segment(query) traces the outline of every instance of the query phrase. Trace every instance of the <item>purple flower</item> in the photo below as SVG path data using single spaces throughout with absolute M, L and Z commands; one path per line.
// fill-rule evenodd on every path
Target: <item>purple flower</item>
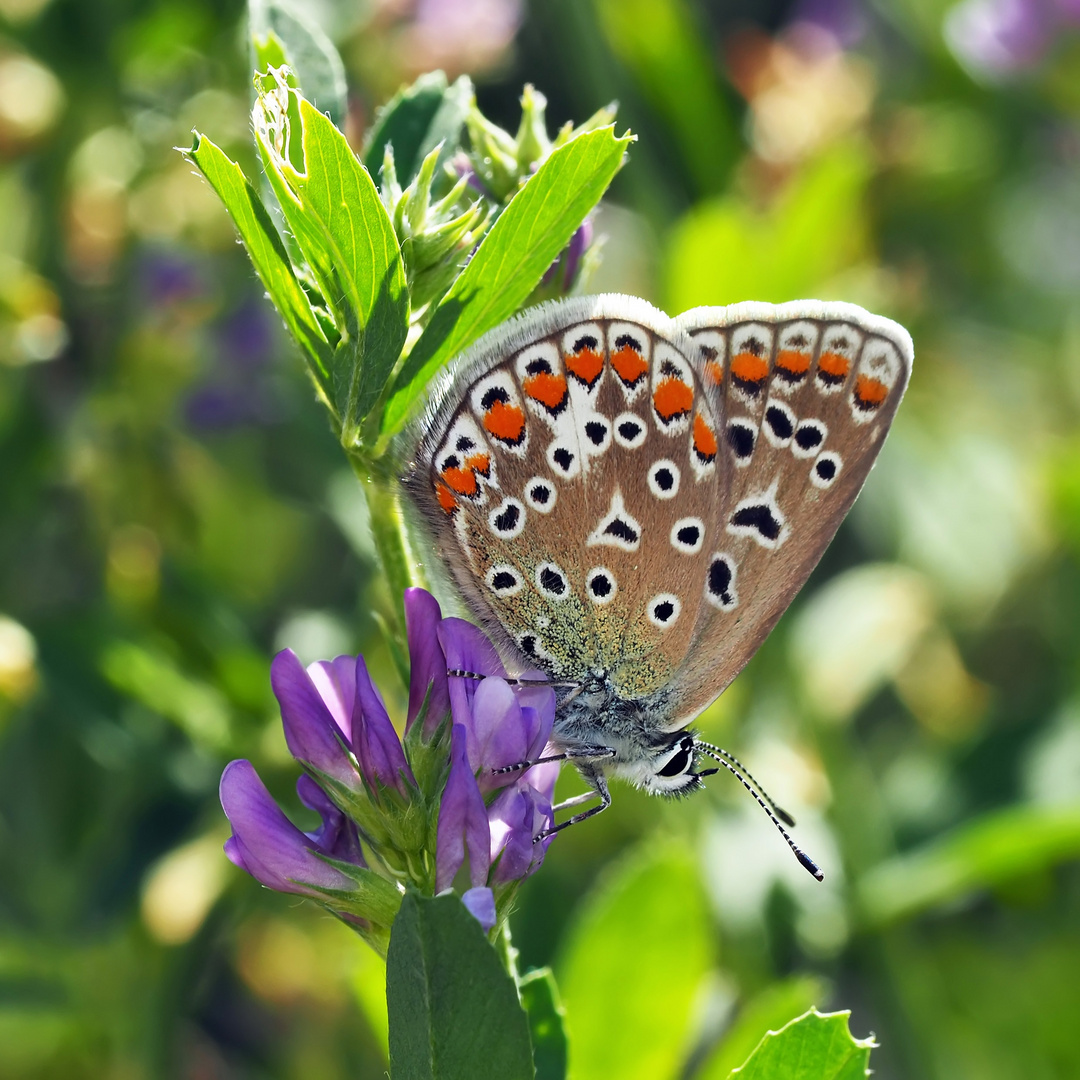
M 393 726 L 381 697 L 371 681 L 362 655 L 355 659 L 355 697 L 352 707 L 353 744 L 364 776 L 372 790 L 377 790 L 375 784 L 396 788 L 400 794 L 406 795 L 406 782 L 415 785 L 415 780 L 405 758 L 401 743 Z
M 305 670 L 292 650 L 283 650 L 272 663 L 271 684 L 281 705 L 287 743 L 293 755 L 353 789 L 357 787 L 357 772 L 345 748 L 353 750 L 370 791 L 392 787 L 404 796 L 406 782 L 414 782 L 399 740 L 378 690 L 373 685 L 362 657 L 341 656 L 332 661 L 318 661 Z
M 312 665 L 320 670 L 320 682 L 327 691 L 326 698 L 322 695 L 294 652 L 287 648 L 276 655 L 271 666 L 271 687 L 280 704 L 286 743 L 293 756 L 351 789 L 359 788 L 360 778 L 347 750 L 351 745 L 351 700 L 349 712 L 344 711 L 340 667 L 337 662 Z M 336 706 L 336 716 L 327 705 L 332 703 Z
M 468 737 L 468 756 L 473 768 L 480 773 L 480 783 L 484 791 L 496 790 L 514 779 L 496 771 L 541 756 L 551 734 L 555 710 L 555 693 L 548 688 L 540 688 L 544 696 L 541 708 L 520 704 L 523 695 L 540 696 L 532 688 L 515 693 L 504 679 L 490 677 L 480 682 L 475 691 L 470 707 L 457 712 L 454 718 L 465 726 Z
M 450 702 L 447 675 L 447 662 L 437 633 L 442 619 L 440 605 L 432 595 L 419 587 L 405 590 L 404 603 L 408 646 L 410 658 L 410 687 L 406 731 L 412 726 L 427 697 L 428 709 L 424 724 L 424 734 L 430 737 L 450 712 Z
M 865 36 L 867 28 L 867 19 L 862 0 L 798 0 L 790 16 L 791 23 L 808 24 L 826 32 L 844 49 L 849 49 Z
M 552 796 L 559 763 L 500 771 L 544 756 L 554 723 L 555 695 L 541 671 L 523 673 L 535 686 L 510 681 L 493 645 L 479 629 L 460 619 L 443 619 L 436 600 L 417 588 L 405 595 L 407 634 L 412 665 L 408 725 L 415 725 L 427 701 L 423 727 L 402 744 L 362 656 L 342 656 L 305 667 L 290 649 L 277 654 L 271 666 L 271 687 L 279 700 L 288 749 L 316 775 L 301 775 L 296 788 L 303 804 L 321 815 L 321 827 L 307 835 L 294 826 L 275 804 L 248 761 L 236 761 L 225 768 L 220 799 L 234 831 L 225 848 L 229 858 L 269 887 L 316 898 L 356 925 L 380 950 L 400 899 L 400 885 L 407 881 L 429 893 L 449 889 L 468 858 L 470 887 L 464 900 L 487 931 L 500 917 L 491 886 L 504 886 L 532 873 L 541 864 L 552 837 L 533 843 L 552 823 Z M 355 882 L 321 856 L 366 869 Z M 326 890 L 348 891 L 349 897 L 328 897 Z M 364 851 L 378 856 L 367 869 Z M 448 669 L 471 673 L 448 677 Z
M 470 864 L 470 877 L 473 888 L 486 885 L 490 859 L 490 832 L 486 808 L 467 754 L 467 732 L 461 724 L 454 724 L 452 728 L 450 769 L 439 810 L 437 833 L 435 890 L 439 893 L 451 887 L 455 876 L 463 864 L 467 851 Z
M 223 772 L 219 792 L 222 806 L 234 832 L 225 845 L 225 853 L 231 861 L 269 888 L 323 899 L 318 890 L 353 890 L 355 881 L 319 858 L 319 854 L 364 866 L 355 827 L 326 800 L 318 798 L 307 785 L 298 789 L 305 804 L 323 814 L 323 826 L 313 834 L 306 834 L 291 823 L 272 798 L 250 762 L 239 759 L 230 763 Z
M 593 240 L 593 228 L 591 220 L 587 218 L 575 231 L 567 245 L 545 272 L 540 283 L 540 288 L 546 288 L 554 282 L 561 267 L 563 271 L 558 292 L 569 293 L 576 282 L 581 266 L 581 260 Z
M 558 763 L 551 763 L 530 769 L 528 780 L 522 779 L 500 793 L 488 811 L 491 846 L 491 860 L 494 865 L 493 883 L 502 884 L 528 876 L 542 864 L 547 849 L 554 838 L 554 833 L 537 842 L 533 840 L 540 832 L 553 824 L 551 799 L 559 767 Z
M 462 896 L 462 901 L 465 906 L 481 925 L 486 932 L 490 932 L 497 920 L 497 916 L 494 895 L 491 889 L 486 887 L 477 887 L 467 890 Z

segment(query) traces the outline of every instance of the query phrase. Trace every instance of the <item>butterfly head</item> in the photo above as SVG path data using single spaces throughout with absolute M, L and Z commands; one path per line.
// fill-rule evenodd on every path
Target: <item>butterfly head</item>
M 692 732 L 676 732 L 665 741 L 649 751 L 639 773 L 639 785 L 651 794 L 673 797 L 682 797 L 702 787 L 702 778 L 717 772 L 715 768 L 695 772 L 695 763 L 699 756 L 697 741 Z

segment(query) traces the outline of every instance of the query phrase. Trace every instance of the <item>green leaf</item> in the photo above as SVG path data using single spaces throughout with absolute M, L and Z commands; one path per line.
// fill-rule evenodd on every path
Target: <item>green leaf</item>
M 510 202 L 446 295 L 394 381 L 382 424 L 384 438 L 394 435 L 406 421 L 411 406 L 433 375 L 449 360 L 518 310 L 583 220 L 601 198 L 622 163 L 631 136 L 615 137 L 613 125 L 583 134 L 553 152 Z
M 570 1077 L 579 1080 L 618 1076 L 619 1080 L 648 1080 L 677 1076 L 692 1035 L 694 1003 L 703 979 L 713 966 L 714 942 L 708 907 L 693 855 L 679 846 L 640 849 L 621 861 L 588 898 L 569 935 L 557 968 L 564 1005 L 570 1050 Z
M 779 1029 L 792 1017 L 800 1015 L 823 1001 L 827 992 L 826 984 L 822 979 L 812 976 L 796 976 L 767 987 L 741 1006 L 734 1021 L 695 1077 L 695 1080 L 726 1080 L 732 1070 L 741 1064 L 769 1031 Z
M 602 33 L 613 50 L 640 83 L 651 104 L 663 118 L 700 192 L 712 193 L 723 190 L 742 149 L 732 109 L 721 92 L 716 65 L 709 48 L 709 34 L 704 34 L 684 0 L 596 0 L 595 5 Z
M 363 157 L 365 166 L 372 175 L 377 177 L 382 166 L 386 144 L 392 144 L 398 180 L 403 188 L 409 185 L 427 154 L 442 142 L 444 146 L 438 160 L 439 166 L 459 148 L 462 128 L 474 97 L 473 83 L 465 74 L 449 86 L 442 70 L 423 74 L 410 86 L 403 89 L 380 110 L 366 141 Z
M 456 896 L 448 895 L 429 900 L 414 893 L 406 895 L 392 930 L 387 960 L 387 995 L 391 1080 L 530 1080 L 534 1076 L 527 1018 L 518 1002 L 515 988 L 480 926 Z
M 304 96 L 322 112 L 327 113 L 335 126 L 343 129 L 347 111 L 347 86 L 343 62 L 334 45 L 318 25 L 305 15 L 298 5 L 286 5 L 277 0 L 249 0 L 250 31 L 257 71 L 264 71 L 271 66 L 278 67 L 285 63 L 290 67 Z
M 328 404 L 330 400 L 330 374 L 333 351 L 320 326 L 307 294 L 298 282 L 284 245 L 265 206 L 238 164 L 206 137 L 195 131 L 193 145 L 186 155 L 195 163 L 221 199 L 233 220 L 258 275 L 292 335 L 304 352 L 312 375 Z
M 536 1080 L 565 1080 L 567 1065 L 567 1041 L 564 1029 L 564 1011 L 561 1004 L 553 973 L 548 966 L 528 972 L 519 982 L 519 991 L 522 1004 L 528 1015 L 536 1076 Z
M 397 361 L 408 330 L 409 305 L 404 268 L 394 229 L 372 180 L 339 131 L 301 95 L 280 85 L 260 97 L 255 109 L 256 135 L 269 179 L 289 225 L 342 330 L 342 341 L 334 353 L 331 370 L 332 396 L 341 424 L 340 438 L 346 447 L 357 444 L 362 422 L 375 405 Z
M 743 1065 L 730 1074 L 732 1080 L 832 1080 L 860 1080 L 868 1075 L 869 1053 L 877 1044 L 872 1036 L 864 1040 L 853 1039 L 848 1026 L 850 1011 L 822 1014 L 812 1008 L 807 1014 L 791 1021 L 778 1031 L 768 1033 Z
M 1018 805 L 984 816 L 915 851 L 893 858 L 878 866 L 864 876 L 858 890 L 864 921 L 873 927 L 907 918 L 925 909 L 954 901 L 979 889 L 1002 885 L 1080 856 L 1080 805 L 1054 806 Z

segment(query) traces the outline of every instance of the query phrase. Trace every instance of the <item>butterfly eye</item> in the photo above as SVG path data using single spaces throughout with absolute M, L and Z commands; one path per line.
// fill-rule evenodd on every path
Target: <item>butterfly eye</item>
M 673 777 L 684 773 L 689 765 L 692 753 L 692 749 L 688 748 L 684 745 L 678 751 L 657 774 L 662 777 Z

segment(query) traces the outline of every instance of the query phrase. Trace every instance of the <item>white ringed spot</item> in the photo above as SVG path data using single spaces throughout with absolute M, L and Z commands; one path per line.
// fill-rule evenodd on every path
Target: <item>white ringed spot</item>
M 586 417 L 580 428 L 579 439 L 580 446 L 591 456 L 598 456 L 604 453 L 610 448 L 612 440 L 612 428 L 611 423 L 606 417 L 594 412 Z
M 791 446 L 792 453 L 797 458 L 808 458 L 816 455 L 827 438 L 828 432 L 827 426 L 821 421 L 816 419 L 801 420 L 795 430 Z
M 681 602 L 678 597 L 670 593 L 662 593 L 656 595 L 649 600 L 646 606 L 646 611 L 649 622 L 660 629 L 667 629 L 677 621 L 681 612 Z
M 702 549 L 705 533 L 705 527 L 702 519 L 695 517 L 687 517 L 674 522 L 670 532 L 670 540 L 672 547 L 681 554 L 695 555 Z
M 736 563 L 733 557 L 726 553 L 715 553 L 712 558 L 707 572 L 704 595 L 707 602 L 722 611 L 729 611 L 738 606 L 738 598 L 735 585 L 736 573 Z
M 524 655 L 530 659 L 544 662 L 554 673 L 558 673 L 563 667 L 562 662 L 553 654 L 544 647 L 543 639 L 537 634 L 530 632 L 519 634 L 516 640 L 519 648 Z
M 737 504 L 727 524 L 727 533 L 738 536 L 749 536 L 762 547 L 774 549 L 780 546 L 786 539 L 790 530 L 775 500 L 775 483 L 769 491 L 748 496 Z
M 552 562 L 543 562 L 537 566 L 534 579 L 537 588 L 542 595 L 551 600 L 560 601 L 567 599 L 570 595 L 569 583 L 563 570 L 556 564 Z
M 797 423 L 796 417 L 790 407 L 776 399 L 770 398 L 766 403 L 762 424 L 762 429 L 768 441 L 777 448 L 782 448 L 788 446 L 795 431 Z
M 617 444 L 626 449 L 638 449 L 645 441 L 648 434 L 647 427 L 640 417 L 631 412 L 625 412 L 616 417 L 614 424 L 614 439 Z
M 628 552 L 636 551 L 641 544 L 642 526 L 629 512 L 624 503 L 620 488 L 615 487 L 608 511 L 589 535 L 586 541 L 586 546 L 612 546 Z
M 675 498 L 678 493 L 681 477 L 680 470 L 674 462 L 668 459 L 660 459 L 651 466 L 648 473 L 647 480 L 650 492 L 658 499 L 667 500 Z
M 569 480 L 576 478 L 581 472 L 581 464 L 576 445 L 571 447 L 560 441 L 554 441 L 547 447 L 546 456 L 549 465 L 554 473 L 564 479 Z
M 526 482 L 524 489 L 524 498 L 527 505 L 536 512 L 543 514 L 548 514 L 554 509 L 557 499 L 557 490 L 556 485 L 546 478 L 541 476 L 535 476 Z
M 826 489 L 832 486 L 841 471 L 842 465 L 842 460 L 839 455 L 833 452 L 827 451 L 820 454 L 811 468 L 810 479 L 814 486 L 820 489 Z
M 754 452 L 757 436 L 757 426 L 751 419 L 743 417 L 730 420 L 727 425 L 726 436 L 728 444 L 732 451 L 737 467 L 744 467 L 749 464 Z
M 515 498 L 507 497 L 489 512 L 488 519 L 489 528 L 499 538 L 505 540 L 511 540 L 520 535 L 524 528 L 526 520 L 526 513 L 523 504 Z
M 599 566 L 589 570 L 586 576 L 586 590 L 590 599 L 596 604 L 602 606 L 611 602 L 617 594 L 618 588 L 615 576 L 607 567 Z
M 516 569 L 508 564 L 496 564 L 491 567 L 485 576 L 485 582 L 495 595 L 504 598 L 513 596 L 520 592 L 524 584 L 524 580 Z

